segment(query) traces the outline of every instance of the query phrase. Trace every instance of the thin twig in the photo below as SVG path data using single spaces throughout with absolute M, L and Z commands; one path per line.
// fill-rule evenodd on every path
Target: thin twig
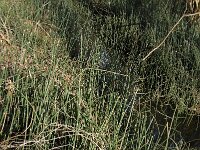
M 198 13 L 186 14 L 184 14 L 177 22 L 168 33 L 158 46 L 157 46 L 146 55 L 142 60 L 145 61 L 151 54 L 162 46 L 166 40 L 178 25 L 182 20 L 183 18 L 188 17 L 195 16 L 196 15 L 200 15 L 200 12 L 196 12 Z

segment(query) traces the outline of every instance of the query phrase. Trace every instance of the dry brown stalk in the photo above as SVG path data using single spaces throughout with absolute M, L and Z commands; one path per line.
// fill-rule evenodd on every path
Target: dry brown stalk
M 200 11 L 195 13 L 190 14 L 186 14 L 182 15 L 182 16 L 171 29 L 161 42 L 157 45 L 159 46 L 157 46 L 148 53 L 142 60 L 144 61 L 149 57 L 151 56 L 149 55 L 153 55 L 151 54 L 156 51 L 158 49 L 164 44 L 166 40 L 171 34 L 183 19 L 183 18 L 188 17 L 197 16 L 195 15 L 200 15 Z

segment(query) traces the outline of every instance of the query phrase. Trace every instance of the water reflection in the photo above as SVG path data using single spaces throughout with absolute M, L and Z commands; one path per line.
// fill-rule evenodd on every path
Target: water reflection
M 107 50 L 106 49 L 102 49 L 100 52 L 100 60 L 99 65 L 100 69 L 106 70 L 110 68 L 111 64 L 111 59 L 109 55 Z

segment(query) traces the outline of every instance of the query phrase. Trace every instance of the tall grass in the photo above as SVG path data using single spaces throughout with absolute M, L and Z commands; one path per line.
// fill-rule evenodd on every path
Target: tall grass
M 195 23 L 189 26 L 185 18 L 162 46 L 145 61 L 141 61 L 166 35 L 182 14 L 185 8 L 184 3 L 174 3 L 170 1 L 134 1 L 127 0 L 123 1 L 76 1 L 69 0 L 47 1 L 10 1 L 2 0 L 0 7 L 0 83 L 0 149 L 131 149 L 189 149 L 199 146 L 198 106 L 199 102 L 199 32 L 199 22 Z

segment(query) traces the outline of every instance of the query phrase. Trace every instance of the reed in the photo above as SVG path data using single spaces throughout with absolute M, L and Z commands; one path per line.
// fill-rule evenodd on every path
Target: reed
M 191 16 L 182 17 L 185 11 L 185 1 L 175 2 L 171 0 L 134 1 L 130 0 L 121 1 L 117 0 L 92 1 L 72 0 L 49 0 L 21 1 L 17 0 L 11 1 L 1 0 L 0 7 L 0 149 L 105 149 L 134 149 L 138 150 L 167 149 L 191 149 L 199 146 L 199 124 L 198 120 L 200 95 L 199 90 L 199 75 L 200 63 L 199 40 L 199 22 L 191 24 L 186 18 Z M 162 42 L 162 43 L 147 59 L 143 59 Z M 175 24 L 176 28 L 171 32 Z

